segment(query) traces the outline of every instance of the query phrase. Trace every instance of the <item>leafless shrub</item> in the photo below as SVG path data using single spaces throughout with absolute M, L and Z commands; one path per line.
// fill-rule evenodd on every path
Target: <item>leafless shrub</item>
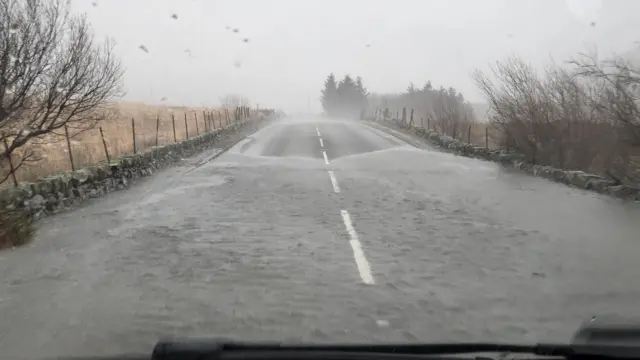
M 35 158 L 31 151 L 18 151 L 28 143 L 55 141 L 63 135 L 65 126 L 72 137 L 94 127 L 98 122 L 114 117 L 112 100 L 121 95 L 123 70 L 119 61 L 114 57 L 112 43 L 108 41 L 100 45 L 95 43 L 86 17 L 71 14 L 68 0 L 0 0 L 0 140 L 0 155 L 6 163 L 10 156 L 18 167 Z
M 466 132 L 469 126 L 474 122 L 475 118 L 473 111 L 463 98 L 462 94 L 456 92 L 452 87 L 447 90 L 442 88 L 435 93 L 432 103 L 432 111 L 436 129 L 438 131 L 456 138 L 464 138 Z
M 640 72 L 621 59 L 599 61 L 595 54 L 582 54 L 576 59 L 567 62 L 567 66 L 550 65 L 541 73 L 517 57 L 511 57 L 492 66 L 490 76 L 480 71 L 475 71 L 474 80 L 485 96 L 491 107 L 491 122 L 503 135 L 503 146 L 513 148 L 525 154 L 530 162 L 568 169 L 577 169 L 606 175 L 620 182 L 631 183 L 638 180 L 633 173 L 635 169 L 629 167 L 640 143 L 640 113 L 638 108 L 637 95 L 640 90 Z
M 10 210 L 4 207 L 0 207 L 0 249 L 9 247 L 25 245 L 31 241 L 35 233 L 35 228 L 33 222 L 33 217 L 28 212 L 23 209 L 16 209 Z
M 370 107 L 374 109 L 389 109 L 391 117 L 395 118 L 401 116 L 403 107 L 409 112 L 414 109 L 414 125 L 419 126 L 430 127 L 441 133 L 457 138 L 465 138 L 470 125 L 477 120 L 470 104 L 464 99 L 463 95 L 451 87 L 434 89 L 431 83 L 427 82 L 422 88 L 417 88 L 411 83 L 405 92 L 394 94 L 371 94 L 369 100 Z

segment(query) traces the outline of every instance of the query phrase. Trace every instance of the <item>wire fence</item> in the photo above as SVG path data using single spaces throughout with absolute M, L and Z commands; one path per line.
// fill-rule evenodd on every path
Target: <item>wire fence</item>
M 133 117 L 105 122 L 93 129 L 71 137 L 68 128 L 64 128 L 64 141 L 57 139 L 30 146 L 27 150 L 36 153 L 37 161 L 14 169 L 15 160 L 5 159 L 0 165 L 0 171 L 11 176 L 1 186 L 17 186 L 22 182 L 33 181 L 46 176 L 67 171 L 71 171 L 95 164 L 106 162 L 120 156 L 139 153 L 154 146 L 161 146 L 185 140 L 241 122 L 255 115 L 258 110 L 247 107 L 238 107 L 234 109 L 193 110 L 175 111 L 163 114 L 158 113 L 154 116 Z M 19 153 L 12 156 L 18 158 Z
M 475 122 L 445 117 L 435 119 L 429 116 L 416 117 L 413 109 L 401 108 L 392 113 L 387 109 L 379 108 L 369 114 L 374 119 L 389 119 L 416 127 L 422 127 L 476 146 L 482 146 L 489 149 L 505 149 L 519 152 L 524 155 L 527 162 L 532 164 L 545 165 L 568 170 L 580 170 L 608 177 L 627 185 L 636 186 L 640 180 L 640 147 L 628 147 L 616 137 L 625 129 L 608 122 L 600 121 L 557 120 L 530 124 L 514 122 L 500 125 L 500 129 L 491 123 Z
M 381 118 L 388 118 L 405 123 L 414 127 L 421 127 L 426 129 L 430 129 L 444 135 L 448 135 L 454 138 L 476 146 L 483 146 L 490 149 L 495 149 L 499 148 L 502 141 L 501 134 L 489 123 L 464 120 L 457 120 L 444 118 L 436 119 L 431 115 L 418 115 L 413 108 L 409 109 L 404 107 L 396 109 L 395 113 L 387 109 L 378 108 L 370 114 L 372 117 Z

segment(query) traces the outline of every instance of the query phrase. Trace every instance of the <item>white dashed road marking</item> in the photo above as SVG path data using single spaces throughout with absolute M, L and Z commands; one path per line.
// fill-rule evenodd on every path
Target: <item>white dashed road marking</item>
M 323 151 L 323 155 L 325 163 L 325 164 L 329 165 L 329 161 L 327 157 L 326 151 Z
M 363 282 L 368 285 L 372 285 L 375 284 L 370 265 L 365 255 L 357 233 L 353 225 L 350 215 L 347 210 L 341 210 L 341 213 L 345 227 L 349 236 L 349 241 L 354 255 L 354 259 L 360 276 Z M 340 190 L 337 179 L 333 171 L 328 170 L 329 175 L 333 189 L 335 193 L 340 193 Z M 316 130 L 321 147 L 324 148 L 324 143 L 319 130 L 316 125 Z M 325 149 L 322 152 L 326 166 L 330 164 Z M 377 322 L 379 327 L 384 327 L 388 326 L 388 322 L 381 320 Z
M 335 193 L 339 193 L 340 191 L 340 189 L 337 180 L 333 171 L 329 170 L 328 173 Z
M 363 250 L 356 231 L 352 223 L 350 215 L 347 210 L 341 210 L 341 213 L 345 226 L 350 238 L 350 244 L 352 248 L 354 255 L 355 262 L 361 278 L 364 283 L 369 285 L 373 285 L 375 283 L 372 275 L 370 266 L 368 260 L 367 260 Z

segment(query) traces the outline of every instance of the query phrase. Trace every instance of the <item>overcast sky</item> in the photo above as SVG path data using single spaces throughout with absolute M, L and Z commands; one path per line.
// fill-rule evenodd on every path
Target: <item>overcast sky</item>
M 325 77 L 330 73 L 360 75 L 370 91 L 387 92 L 404 90 L 411 81 L 420 87 L 429 79 L 434 85 L 454 86 L 472 101 L 483 101 L 470 78 L 471 71 L 515 53 L 538 65 L 553 57 L 559 61 L 596 44 L 601 53 L 628 51 L 640 37 L 640 23 L 635 18 L 640 8 L 640 0 L 317 0 L 73 0 L 75 10 L 87 13 L 99 39 L 109 36 L 116 40 L 118 53 L 127 69 L 125 83 L 128 100 L 158 103 L 165 96 L 174 105 L 213 106 L 223 94 L 236 93 L 247 96 L 252 102 L 289 111 L 306 111 L 309 97 L 313 111 L 319 111 L 318 96 Z M 149 49 L 147 54 L 138 48 L 142 43 Z M 227 27 L 240 29 L 237 34 Z

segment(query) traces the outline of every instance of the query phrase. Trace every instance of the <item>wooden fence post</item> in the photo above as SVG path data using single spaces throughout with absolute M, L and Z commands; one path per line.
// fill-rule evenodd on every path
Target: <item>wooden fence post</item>
M 110 156 L 108 150 L 107 144 L 105 139 L 102 127 L 99 127 L 101 137 L 105 153 L 107 161 L 107 165 L 111 163 Z
M 199 135 L 199 127 L 198 122 L 197 113 L 194 112 L 194 115 L 196 127 L 196 133 L 198 137 Z
M 204 110 L 202 111 L 205 127 L 205 132 L 210 132 L 211 129 L 210 128 L 209 120 L 205 111 Z
M 485 149 L 488 149 L 488 127 L 485 127 Z
M 155 144 L 156 148 L 158 145 L 159 129 L 160 123 L 159 114 L 157 115 L 156 124 L 156 129 Z
M 134 118 L 131 119 L 132 128 L 133 146 L 133 153 L 135 154 L 137 153 L 136 140 L 135 123 Z
M 189 137 L 188 128 L 187 119 L 187 115 L 185 111 L 184 116 L 184 121 L 186 134 L 186 138 L 188 141 Z
M 172 119 L 173 133 L 174 143 L 177 142 L 176 130 L 175 121 L 175 116 L 176 115 L 172 114 Z
M 71 144 L 67 126 L 65 124 L 64 128 L 67 145 L 69 156 L 70 162 L 72 171 L 75 171 L 75 167 L 73 157 Z

